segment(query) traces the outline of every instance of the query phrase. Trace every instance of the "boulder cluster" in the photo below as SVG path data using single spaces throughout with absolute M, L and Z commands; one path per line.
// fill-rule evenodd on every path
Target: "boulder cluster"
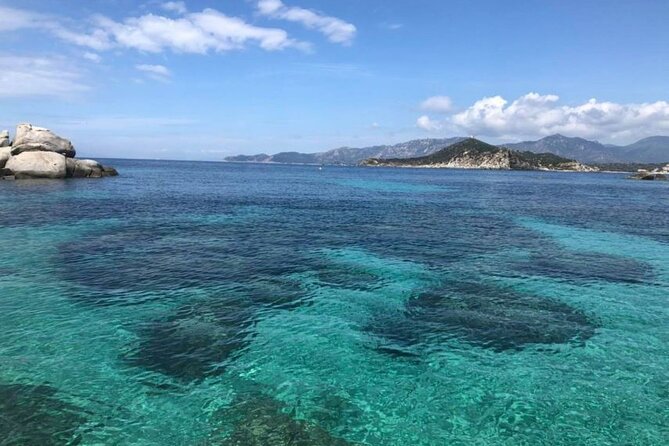
M 51 179 L 76 178 L 98 178 L 117 175 L 115 168 L 103 166 L 97 161 L 86 159 L 75 159 L 76 151 L 70 141 L 55 134 L 50 130 L 28 124 L 18 124 L 14 141 L 10 141 L 9 131 L 0 131 L 0 178 L 5 180 L 42 178 Z

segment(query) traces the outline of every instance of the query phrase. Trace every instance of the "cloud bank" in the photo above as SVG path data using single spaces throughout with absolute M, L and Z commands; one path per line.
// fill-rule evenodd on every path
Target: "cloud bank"
M 429 131 L 445 129 L 458 134 L 470 134 L 508 140 L 542 137 L 557 133 L 573 136 L 611 141 L 636 139 L 652 135 L 669 133 L 669 103 L 665 101 L 633 104 L 622 104 L 594 99 L 578 105 L 561 105 L 559 95 L 548 94 L 529 93 L 510 102 L 501 96 L 484 97 L 465 109 L 440 120 L 434 120 L 428 116 L 421 116 L 417 122 L 417 126 Z

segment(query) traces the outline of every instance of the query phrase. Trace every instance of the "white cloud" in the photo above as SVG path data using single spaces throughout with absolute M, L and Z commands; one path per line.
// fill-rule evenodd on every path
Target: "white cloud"
M 416 124 L 417 127 L 430 132 L 437 131 L 443 128 L 443 126 L 441 122 L 431 119 L 428 115 L 423 115 L 417 119 Z
M 15 8 L 7 7 L 0 5 L 0 17 L 2 17 L 2 21 L 0 21 L 0 32 L 5 32 L 14 31 L 22 29 L 42 26 L 49 23 L 49 18 L 41 14 Z
M 171 78 L 172 74 L 170 70 L 166 67 L 162 65 L 140 64 L 141 65 L 136 65 L 136 69 L 142 72 L 146 75 L 152 79 L 160 81 L 167 81 Z
M 572 106 L 559 104 L 559 97 L 555 95 L 541 95 L 537 93 L 529 93 L 510 103 L 501 96 L 488 97 L 481 99 L 465 110 L 452 116 L 450 122 L 456 129 L 471 134 L 512 139 L 539 137 L 560 133 L 570 136 L 608 140 L 630 140 L 656 134 L 669 133 L 669 103 L 665 101 L 636 104 L 620 104 L 612 102 L 601 102 L 593 98 L 583 104 Z
M 64 98 L 88 91 L 89 87 L 82 83 L 81 74 L 73 68 L 72 63 L 64 59 L 44 57 L 0 56 L 0 66 L 12 68 L 7 70 L 0 70 L 0 97 L 20 97 L 35 96 Z
M 189 13 L 177 18 L 173 18 L 151 14 L 116 21 L 103 16 L 96 16 L 92 18 L 91 28 L 86 31 L 76 31 L 74 26 L 65 26 L 57 18 L 14 8 L 0 7 L 0 16 L 4 19 L 0 27 L 0 32 L 22 29 L 35 29 L 45 31 L 69 43 L 99 51 L 121 48 L 127 48 L 145 52 L 157 53 L 169 50 L 178 53 L 190 53 L 205 54 L 209 52 L 222 52 L 243 49 L 249 45 L 254 44 L 267 51 L 273 51 L 294 48 L 309 50 L 309 44 L 290 38 L 287 32 L 281 29 L 254 26 L 237 17 L 231 17 L 213 9 L 206 9 L 198 13 Z
M 95 53 L 89 52 L 85 52 L 83 55 L 84 58 L 92 62 L 98 63 L 102 61 L 102 60 L 101 56 Z
M 446 113 L 452 110 L 452 101 L 449 97 L 445 96 L 433 96 L 423 101 L 420 106 L 421 110 L 438 113 Z
M 98 17 L 97 24 L 111 39 L 117 46 L 135 49 L 140 51 L 156 53 L 168 50 L 181 53 L 195 53 L 204 54 L 211 51 L 220 52 L 243 49 L 251 42 L 268 51 L 274 51 L 292 47 L 306 49 L 306 44 L 290 38 L 284 30 L 273 28 L 264 28 L 251 25 L 236 17 L 231 17 L 212 9 L 206 9 L 199 13 L 191 13 L 181 18 L 175 19 L 150 14 L 135 18 L 129 18 L 120 23 L 104 17 Z
M 270 17 L 289 21 L 299 23 L 308 28 L 317 30 L 326 36 L 331 42 L 344 44 L 347 45 L 352 43 L 357 31 L 356 27 L 352 24 L 335 17 L 327 16 L 305 8 L 287 6 L 280 0 L 259 0 L 257 4 L 258 10 L 261 14 Z
M 188 11 L 184 1 L 170 1 L 162 4 L 161 6 L 164 10 L 172 12 L 179 14 L 186 14 Z

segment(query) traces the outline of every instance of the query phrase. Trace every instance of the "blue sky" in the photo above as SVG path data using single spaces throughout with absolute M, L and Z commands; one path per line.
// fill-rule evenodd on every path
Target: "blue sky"
M 231 154 L 293 150 L 311 152 L 342 146 L 361 146 L 399 142 L 416 138 L 473 135 L 492 142 L 516 141 L 560 133 L 622 144 L 655 134 L 669 134 L 669 2 L 662 0 L 524 0 L 420 0 L 410 1 L 236 0 L 200 1 L 61 0 L 0 0 L 0 130 L 24 121 L 45 126 L 72 139 L 82 156 L 217 160 Z

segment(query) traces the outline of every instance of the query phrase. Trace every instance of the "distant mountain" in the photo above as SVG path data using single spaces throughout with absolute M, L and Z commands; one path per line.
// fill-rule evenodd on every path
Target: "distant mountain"
M 627 161 L 618 152 L 618 148 L 614 146 L 607 146 L 596 141 L 592 141 L 576 137 L 567 137 L 559 134 L 555 134 L 536 141 L 526 141 L 517 143 L 505 144 L 504 146 L 511 149 L 516 150 L 528 151 L 536 153 L 551 153 L 563 157 L 576 160 L 587 163 L 614 163 Z
M 527 151 L 523 152 L 513 150 L 488 144 L 474 138 L 468 138 L 427 156 L 405 159 L 380 159 L 376 158 L 365 160 L 361 164 L 367 166 L 414 167 L 485 169 L 520 170 L 552 170 L 591 171 L 598 170 L 581 164 L 571 159 L 564 158 L 550 153 L 535 153 Z
M 225 161 L 236 162 L 276 163 L 295 164 L 355 165 L 368 158 L 407 158 L 428 155 L 464 139 L 460 137 L 433 139 L 419 139 L 393 145 L 382 145 L 360 148 L 353 148 L 345 147 L 334 149 L 324 152 L 315 153 L 281 152 L 274 155 L 242 155 L 226 157 Z
M 527 141 L 502 145 L 510 149 L 538 153 L 551 153 L 558 156 L 591 164 L 650 163 L 669 163 L 669 136 L 655 136 L 643 139 L 627 146 L 618 146 L 605 144 L 576 137 L 567 137 L 556 133 L 536 141 Z M 382 145 L 360 148 L 344 147 L 316 153 L 283 152 L 273 155 L 262 154 L 256 155 L 243 155 L 227 157 L 225 161 L 236 162 L 302 164 L 355 165 L 366 159 L 393 159 L 414 158 L 429 155 L 465 139 L 461 137 L 437 139 L 420 139 L 393 145 Z
M 508 148 L 531 151 L 536 153 L 549 152 L 557 155 L 575 159 L 581 162 L 602 164 L 621 163 L 665 163 L 669 161 L 669 136 L 655 136 L 646 138 L 626 146 L 618 146 L 610 144 L 602 144 L 598 142 L 575 137 L 568 137 L 556 134 L 541 139 L 537 141 L 527 141 L 518 143 L 506 144 Z
M 669 136 L 653 136 L 641 140 L 629 145 L 617 148 L 618 151 L 626 161 L 646 163 L 664 163 L 669 162 Z

